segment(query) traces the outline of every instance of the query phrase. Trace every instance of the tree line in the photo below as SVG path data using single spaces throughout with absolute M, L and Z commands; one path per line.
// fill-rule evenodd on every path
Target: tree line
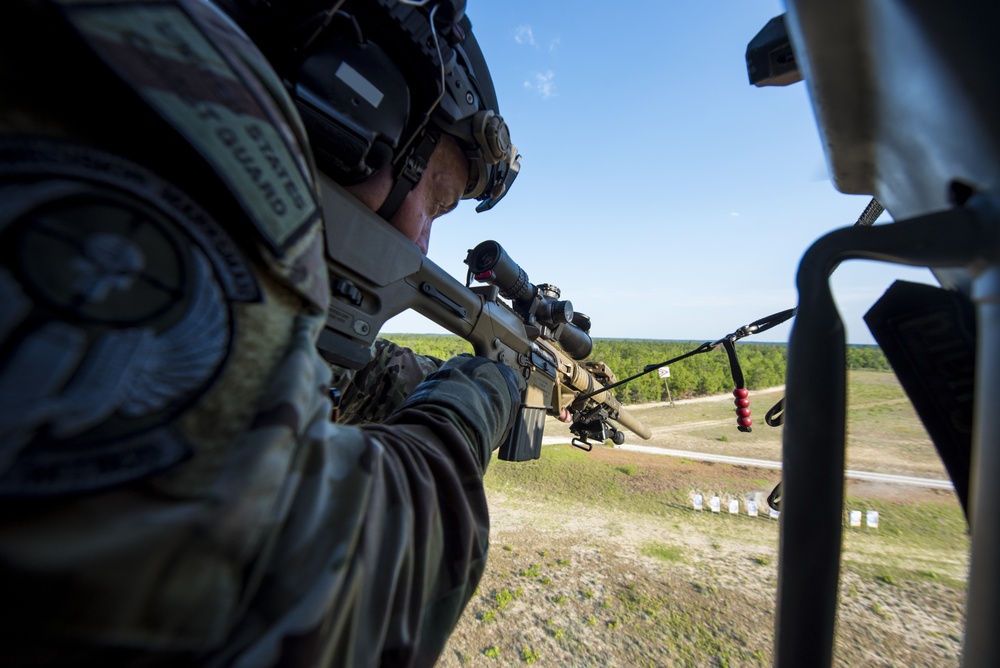
M 669 378 L 660 378 L 655 370 L 613 390 L 623 404 L 633 404 L 665 401 L 669 398 L 678 399 L 731 392 L 735 388 L 728 358 L 723 346 L 669 364 Z M 697 349 L 703 342 L 626 339 L 595 339 L 593 352 L 588 359 L 604 362 L 617 376 L 619 380 L 640 372 L 648 365 L 662 363 Z M 787 345 L 782 343 L 759 343 L 737 342 L 736 349 L 746 386 L 752 390 L 769 388 L 784 384 L 787 359 Z M 383 337 L 421 354 L 446 359 L 458 354 L 473 352 L 471 344 L 455 335 L 387 334 Z M 871 345 L 852 345 L 847 347 L 847 365 L 849 369 L 891 370 L 881 348 Z

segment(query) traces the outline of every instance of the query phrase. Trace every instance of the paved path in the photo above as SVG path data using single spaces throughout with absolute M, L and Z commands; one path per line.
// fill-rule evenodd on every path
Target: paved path
M 781 470 L 782 464 L 778 461 L 747 458 L 664 448 L 626 443 L 615 447 L 615 449 L 642 453 L 677 457 L 701 461 L 708 461 Z M 910 476 L 850 470 L 846 470 L 847 478 L 877 482 L 918 486 L 937 489 L 953 489 L 953 484 L 948 480 L 924 478 Z M 542 445 L 568 444 L 567 437 L 543 437 Z
M 671 449 L 625 443 L 616 449 L 652 454 L 678 457 L 701 461 L 709 461 L 781 470 L 782 462 Z M 851 479 L 918 486 L 937 489 L 953 489 L 953 483 L 949 480 L 924 478 L 909 476 L 850 470 L 846 470 L 846 476 Z M 731 423 L 731 419 L 725 419 L 681 424 L 658 428 L 655 432 L 678 431 L 694 427 Z M 731 400 L 731 395 L 723 394 L 690 399 L 676 400 L 676 404 Z M 668 401 L 658 403 L 631 405 L 626 407 L 631 411 L 660 406 L 669 405 Z M 543 445 L 563 444 L 568 442 L 565 436 L 558 437 L 543 437 Z M 762 392 L 784 391 L 784 385 L 757 391 Z M 877 403 L 872 405 L 907 402 L 906 398 Z M 852 406 L 851 408 L 864 408 L 868 406 Z
M 661 448 L 651 446 L 635 445 L 626 443 L 615 448 L 651 454 L 671 456 L 703 461 L 710 461 L 759 467 L 761 468 L 782 469 L 782 462 L 774 461 L 746 458 Z M 850 470 L 846 470 L 846 477 L 853 479 L 898 484 L 904 484 L 939 489 L 954 489 L 950 480 L 932 479 L 909 476 Z

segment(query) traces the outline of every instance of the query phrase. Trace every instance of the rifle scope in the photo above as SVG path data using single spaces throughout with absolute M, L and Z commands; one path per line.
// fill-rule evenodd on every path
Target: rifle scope
M 556 286 L 546 284 L 538 286 L 531 284 L 525 271 L 515 262 L 496 241 L 489 240 L 481 243 L 468 252 L 465 262 L 470 268 L 470 272 L 476 280 L 497 286 L 504 298 L 511 300 L 515 311 L 530 325 L 537 323 L 552 331 L 552 336 L 569 356 L 576 360 L 583 360 L 591 354 L 593 343 L 588 331 L 590 322 L 583 314 L 578 314 L 583 325 L 574 323 L 574 311 L 570 301 L 558 299 L 560 292 Z

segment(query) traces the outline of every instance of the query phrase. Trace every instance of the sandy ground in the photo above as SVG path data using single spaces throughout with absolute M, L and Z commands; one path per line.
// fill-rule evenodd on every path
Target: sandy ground
M 665 508 L 664 516 L 613 513 L 596 502 L 567 507 L 557 502 L 512 497 L 509 493 L 492 492 L 491 556 L 485 576 L 438 665 L 443 666 L 514 666 L 528 664 L 551 666 L 747 666 L 771 665 L 777 574 L 777 521 Z M 836 666 L 959 666 L 965 594 L 960 584 L 967 565 L 962 557 L 945 564 L 939 554 L 898 556 L 915 564 L 924 559 L 937 580 L 906 582 L 846 570 L 841 577 L 841 597 L 835 653 Z M 676 459 L 598 447 L 589 454 L 616 464 L 640 463 L 643 474 L 634 476 L 636 488 L 707 489 L 757 486 L 764 495 L 775 471 L 702 462 L 679 463 Z M 860 498 L 942 502 L 953 502 L 952 492 L 872 483 L 850 483 L 849 493 Z M 877 537 L 860 535 L 846 539 L 844 558 L 877 563 L 894 558 L 882 553 Z

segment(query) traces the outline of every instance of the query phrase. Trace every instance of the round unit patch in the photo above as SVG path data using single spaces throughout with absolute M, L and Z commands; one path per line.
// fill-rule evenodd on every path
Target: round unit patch
M 0 494 L 37 496 L 91 490 L 127 482 L 169 468 L 189 456 L 190 449 L 171 422 L 209 388 L 228 357 L 234 332 L 230 302 L 259 300 L 257 287 L 240 251 L 222 229 L 169 184 L 131 163 L 84 147 L 40 141 L 0 143 L 0 396 Z

